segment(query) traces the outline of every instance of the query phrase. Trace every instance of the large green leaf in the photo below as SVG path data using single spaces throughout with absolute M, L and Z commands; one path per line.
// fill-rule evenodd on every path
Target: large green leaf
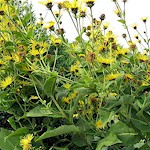
M 73 132 L 75 133 L 80 131 L 81 130 L 77 127 L 73 125 L 61 125 L 63 126 L 59 126 L 59 127 L 52 130 L 49 130 L 43 133 L 36 141 L 38 141 L 48 138 L 60 135 L 65 134 L 67 134 Z
M 52 72 L 50 75 L 50 76 L 46 81 L 44 85 L 44 90 L 45 94 L 49 97 L 54 95 L 55 86 L 57 77 L 58 74 L 56 72 Z
M 125 124 L 122 122 L 120 121 L 111 126 L 110 130 L 109 128 L 109 133 L 115 133 L 118 137 L 123 143 L 125 146 L 129 146 L 134 144 L 138 142 L 139 138 L 137 134 L 135 133 L 134 129 L 130 128 Z
M 102 108 L 100 108 L 99 111 L 100 117 L 102 121 L 104 126 L 106 126 L 104 125 L 111 121 L 112 117 L 114 114 L 114 112 L 112 111 L 108 111 Z
M 0 131 L 0 149 L 3 150 L 20 150 L 19 146 L 18 148 L 17 146 L 18 146 L 20 141 L 20 137 L 19 136 L 11 137 L 8 139 L 6 139 L 7 136 L 12 133 L 11 131 L 1 128 Z
M 142 132 L 146 132 L 150 133 L 150 127 L 147 123 L 140 120 L 131 118 L 131 121 L 134 126 Z
M 88 144 L 91 144 L 91 141 L 90 140 L 92 140 L 93 139 L 93 137 L 89 135 L 89 136 L 86 136 L 85 133 L 83 133 L 81 132 L 81 133 L 76 133 L 72 136 L 72 141 L 77 146 L 79 147 L 87 146 Z M 89 142 L 88 142 L 89 141 Z
M 97 145 L 96 150 L 103 150 L 101 149 L 105 146 L 109 146 L 114 145 L 118 143 L 122 143 L 122 141 L 118 139 L 117 135 L 114 133 L 110 133 L 108 136 L 99 141 Z
M 6 139 L 16 136 L 20 136 L 28 133 L 29 131 L 30 130 L 26 127 L 23 127 L 16 130 L 17 131 L 12 131 L 6 138 Z
M 38 106 L 29 111 L 26 115 L 28 117 L 45 117 L 43 116 L 47 117 L 60 118 L 64 117 L 59 113 L 61 112 L 57 112 L 53 110 L 53 109 L 49 107 L 45 107 L 41 105 Z

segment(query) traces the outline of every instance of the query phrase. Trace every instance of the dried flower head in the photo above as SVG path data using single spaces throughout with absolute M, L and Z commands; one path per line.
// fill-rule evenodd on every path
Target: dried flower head
M 125 38 L 128 36 L 124 33 L 123 35 L 122 33 L 122 37 Z
M 100 19 L 102 22 L 105 18 L 105 14 L 101 14 Z

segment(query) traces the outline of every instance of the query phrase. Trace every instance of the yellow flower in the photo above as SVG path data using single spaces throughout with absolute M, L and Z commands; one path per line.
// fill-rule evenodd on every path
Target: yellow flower
M 114 80 L 120 76 L 120 74 L 118 73 L 116 74 L 110 74 L 106 76 L 106 80 L 110 80 L 108 81 L 113 80 Z
M 19 54 L 13 53 L 12 55 L 12 59 L 16 62 L 20 62 L 21 60 L 19 56 L 17 55 Z
M 0 67 L 6 63 L 6 62 L 1 59 L 0 60 Z
M 63 85 L 65 87 L 63 88 L 69 89 L 71 86 L 72 85 L 67 83 Z
M 106 58 L 103 57 L 99 58 L 98 57 L 98 62 L 100 62 L 100 63 L 108 65 L 112 63 L 113 61 L 114 63 L 114 59 L 110 58 Z
M 30 46 L 31 50 L 30 49 L 29 53 L 34 56 L 39 55 L 41 55 L 45 53 L 48 46 L 49 45 L 45 42 L 41 42 L 43 41 L 39 42 L 34 40 L 31 40 L 31 42 Z
M 53 36 L 50 38 L 53 44 L 57 46 L 60 45 L 62 41 L 61 40 L 61 39 Z
M 103 122 L 100 120 L 99 119 L 96 123 L 96 127 L 99 129 L 101 129 L 103 126 Z
M 78 55 L 80 58 L 85 57 L 85 54 L 80 54 Z
M 62 100 L 62 102 L 66 102 L 64 103 L 70 104 L 70 98 L 68 97 L 63 97 Z
M 103 24 L 103 29 L 105 30 L 109 27 L 110 23 L 108 22 L 107 22 Z
M 77 96 L 78 92 L 76 91 L 70 95 L 69 98 L 69 99 L 73 99 Z
M 3 90 L 4 89 L 8 86 L 13 82 L 13 77 L 11 76 L 9 76 L 4 79 L 5 80 L 0 81 L 0 86 Z
M 82 107 L 84 107 L 84 101 L 83 100 L 79 100 L 79 105 Z
M 60 2 L 59 1 L 59 5 L 63 8 L 66 8 L 67 9 L 71 8 L 71 3 L 67 0 L 66 1 Z
M 38 96 L 31 95 L 30 99 L 35 100 L 39 99 L 38 98 Z
M 124 75 L 125 79 L 127 79 L 132 80 L 133 78 L 134 77 L 130 74 L 126 74 Z
M 73 114 L 73 118 L 78 118 L 79 115 L 77 114 Z
M 121 17 L 121 12 L 117 9 L 115 9 L 114 12 L 118 17 Z
M 147 21 L 148 17 L 145 17 L 141 18 L 141 19 L 145 24 Z
M 53 6 L 53 5 L 52 1 L 54 0 L 42 0 L 44 1 L 39 1 L 39 3 L 45 5 L 47 8 L 51 10 Z
M 31 84 L 30 83 L 30 82 L 22 80 L 19 80 L 18 83 L 23 86 Z
M 117 96 L 117 93 L 109 93 L 109 95 L 115 97 L 113 96 Z
M 80 15 L 79 16 L 84 18 L 85 16 L 86 18 L 86 14 L 87 10 L 85 6 L 84 8 L 81 4 L 79 7 L 79 11 Z
M 79 67 L 76 65 L 71 65 L 70 72 L 75 73 L 77 73 L 79 71 Z
M 136 30 L 137 28 L 137 24 L 135 22 L 131 27 Z
M 128 64 L 130 63 L 126 60 L 122 60 L 120 61 L 124 64 Z
M 24 138 L 20 140 L 20 145 L 22 146 L 23 150 L 30 150 L 32 146 L 31 143 L 32 139 L 34 138 L 32 134 L 28 134 L 24 137 L 22 137 Z
M 8 11 L 7 7 L 9 6 L 3 4 L 3 5 L 0 6 L 0 16 L 1 16 L 5 15 L 6 11 L 7 9 Z
M 9 61 L 13 58 L 11 56 L 7 55 L 3 57 L 5 61 Z
M 93 3 L 97 0 L 82 0 L 86 3 L 87 7 L 89 7 L 90 8 L 94 6 L 95 3 Z
M 54 28 L 55 22 L 53 21 L 49 21 L 51 22 L 45 23 L 43 27 L 46 29 L 54 30 Z
M 74 0 L 73 0 L 71 4 L 71 8 L 70 8 L 72 12 L 72 13 L 77 14 L 78 10 L 78 8 L 80 5 L 80 3 L 78 1 Z
M 145 62 L 149 60 L 149 57 L 147 55 L 139 54 L 137 57 L 137 59 L 143 62 Z
M 118 55 L 124 55 L 128 53 L 130 51 L 128 49 L 124 48 L 122 48 L 118 47 L 116 53 Z

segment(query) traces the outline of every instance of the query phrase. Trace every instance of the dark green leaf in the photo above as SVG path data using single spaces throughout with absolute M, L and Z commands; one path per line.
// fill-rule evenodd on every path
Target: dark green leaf
M 72 140 L 75 145 L 79 147 L 82 147 L 88 145 L 86 137 L 87 136 L 83 133 L 77 133 L 72 136 Z
M 17 129 L 17 130 L 10 133 L 6 138 L 6 139 L 16 136 L 20 136 L 28 133 L 29 131 L 30 130 L 26 127 L 24 127 Z
M 117 21 L 121 23 L 124 24 L 125 24 L 125 20 L 121 20 L 123 19 Z
M 52 108 L 48 107 L 48 108 L 41 105 L 38 106 L 29 111 L 26 115 L 28 117 L 45 117 L 43 116 L 56 118 L 60 118 L 63 116 L 58 112 L 54 111 Z
M 68 134 L 72 132 L 75 133 L 80 131 L 79 128 L 73 125 L 61 125 L 63 126 L 59 126 L 59 127 L 52 130 L 49 130 L 43 133 L 36 141 L 38 141 L 48 138 L 60 135 L 64 134 Z
M 50 97 L 51 96 L 53 96 L 55 88 L 56 81 L 57 77 L 58 74 L 56 72 L 52 72 L 50 75 L 50 76 L 46 81 L 44 85 L 44 91 L 46 95 Z
M 16 147 L 18 146 L 20 141 L 20 137 L 18 136 L 12 137 L 8 139 L 6 139 L 7 136 L 12 133 L 11 131 L 1 128 L 0 131 L 0 149 L 3 150 L 20 150 L 20 149 Z
M 125 124 L 122 122 L 120 121 L 112 125 L 110 129 L 109 128 L 109 133 L 115 133 L 118 137 L 123 143 L 125 146 L 129 146 L 134 144 L 138 142 L 140 140 L 136 133 L 135 133 L 134 129 L 130 128 Z
M 112 133 L 111 132 L 108 136 L 99 141 L 97 145 L 96 150 L 103 150 L 101 149 L 105 146 L 110 146 L 118 143 L 122 143 L 122 141 L 118 139 L 119 138 L 115 135 L 117 134 Z

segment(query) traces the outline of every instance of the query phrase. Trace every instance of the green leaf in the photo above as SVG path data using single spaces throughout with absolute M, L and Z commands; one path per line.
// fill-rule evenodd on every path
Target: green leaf
M 30 29 L 27 34 L 27 37 L 30 38 L 34 36 L 34 30 L 32 29 Z
M 8 120 L 7 120 L 13 129 L 16 130 L 16 126 L 14 118 L 14 116 L 10 117 L 9 116 Z
M 132 104 L 134 102 L 135 98 L 134 96 L 130 95 L 124 95 L 126 96 L 122 96 L 120 100 L 118 101 L 120 101 L 124 104 Z
M 75 133 L 80 131 L 79 128 L 73 125 L 61 125 L 63 126 L 59 126 L 59 127 L 52 130 L 49 130 L 43 133 L 36 141 L 38 141 L 48 138 L 60 135 L 64 134 L 68 134 L 72 132 L 74 132 Z
M 19 136 L 11 137 L 8 139 L 6 139 L 7 136 L 12 133 L 10 130 L 8 130 L 1 128 L 0 131 L 0 149 L 3 150 L 21 150 L 16 146 L 18 146 L 20 141 L 20 137 Z
M 146 132 L 150 133 L 150 128 L 148 124 L 147 123 L 140 120 L 131 118 L 131 121 L 134 126 L 142 132 Z
M 76 133 L 72 136 L 72 140 L 75 145 L 79 147 L 82 147 L 88 145 L 86 138 L 86 135 L 83 133 Z
M 102 108 L 100 108 L 99 111 L 100 117 L 102 121 L 104 126 L 106 126 L 104 125 L 111 121 L 112 117 L 114 114 L 114 112 L 112 111 L 108 111 Z
M 123 24 L 125 24 L 125 20 L 121 20 L 123 19 L 119 20 L 116 20 L 119 22 Z
M 130 128 L 125 124 L 122 122 L 120 121 L 112 125 L 110 129 L 109 128 L 109 133 L 115 133 L 118 137 L 123 143 L 125 146 L 129 146 L 134 144 L 138 142 L 140 140 L 138 136 L 135 132 L 134 129 Z
M 49 107 L 45 107 L 41 105 L 38 106 L 29 111 L 26 115 L 28 117 L 45 117 L 43 116 L 49 117 L 58 118 L 62 118 L 62 115 L 58 112 L 54 111 L 53 109 Z
M 57 77 L 58 74 L 56 72 L 52 72 L 50 75 L 50 76 L 46 81 L 44 85 L 44 91 L 47 96 L 49 96 L 49 97 L 54 95 L 55 86 Z
M 32 14 L 31 13 L 27 13 L 25 16 L 23 21 L 25 22 L 23 23 L 28 23 L 30 19 Z
M 118 139 L 119 138 L 115 135 L 117 134 L 112 133 L 111 132 L 108 136 L 99 141 L 97 145 L 96 150 L 103 150 L 101 149 L 105 146 L 110 146 L 118 143 L 122 143 L 122 141 Z
M 21 127 L 23 128 L 20 128 L 15 131 L 10 133 L 6 138 L 6 139 L 16 136 L 20 136 L 28 133 L 29 131 L 30 130 L 26 127 Z

